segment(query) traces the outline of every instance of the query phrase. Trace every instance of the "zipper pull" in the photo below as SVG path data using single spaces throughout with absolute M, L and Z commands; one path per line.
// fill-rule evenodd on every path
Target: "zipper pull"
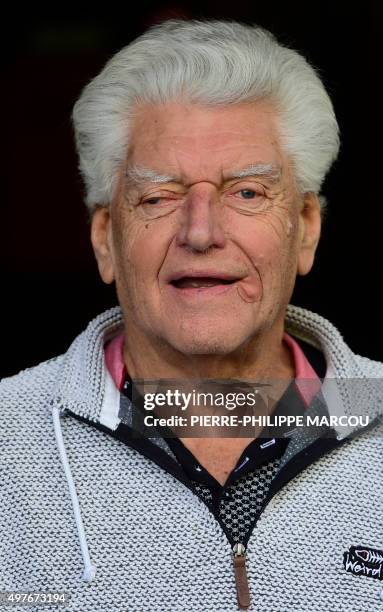
M 250 596 L 248 580 L 246 568 L 246 558 L 245 560 L 246 548 L 242 543 L 236 543 L 233 548 L 233 555 L 234 569 L 236 584 L 238 605 L 240 609 L 247 609 L 250 605 Z

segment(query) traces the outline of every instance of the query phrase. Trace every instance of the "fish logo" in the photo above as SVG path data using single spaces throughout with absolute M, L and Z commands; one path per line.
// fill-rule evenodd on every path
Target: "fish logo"
M 361 545 L 357 546 L 351 546 L 348 552 L 344 552 L 343 560 L 343 564 L 346 571 L 358 576 L 364 576 L 374 578 L 379 580 L 383 580 L 383 551 L 377 549 Z
M 383 563 L 383 552 L 375 549 L 358 547 L 354 547 L 350 547 L 350 552 L 356 557 L 360 560 L 365 561 L 363 562 L 374 564 L 378 564 Z

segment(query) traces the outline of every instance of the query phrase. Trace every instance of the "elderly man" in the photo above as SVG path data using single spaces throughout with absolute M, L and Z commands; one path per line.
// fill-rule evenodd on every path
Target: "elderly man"
M 9 598 L 28 592 L 30 610 L 42 597 L 52 611 L 58 596 L 72 610 L 82 612 L 119 610 L 150 611 L 310 610 L 380 610 L 383 567 L 381 440 L 379 377 L 383 377 L 383 365 L 354 354 L 331 323 L 314 313 L 289 305 L 297 274 L 306 275 L 312 267 L 321 227 L 321 184 L 339 149 L 338 129 L 331 102 L 318 76 L 301 55 L 282 46 L 264 29 L 234 23 L 169 21 L 152 28 L 117 54 L 84 90 L 73 111 L 76 140 L 91 218 L 91 238 L 102 281 L 116 284 L 119 306 L 96 317 L 63 355 L 2 382 L 2 455 L 1 588 Z M 298 426 L 275 436 L 258 421 L 253 429 L 231 427 L 227 436 L 214 420 L 210 434 L 192 435 L 187 429 L 147 418 L 142 395 L 147 381 L 174 381 L 185 389 L 201 379 L 251 389 L 267 380 L 273 401 L 245 411 L 247 415 L 316 417 L 323 427 Z M 193 417 L 216 415 L 211 405 L 204 409 L 192 401 Z M 139 432 L 142 418 L 150 434 Z M 366 418 L 363 424 L 354 415 L 356 410 Z

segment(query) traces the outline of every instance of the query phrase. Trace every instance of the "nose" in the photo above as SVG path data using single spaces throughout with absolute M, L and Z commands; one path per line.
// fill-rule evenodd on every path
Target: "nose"
M 200 252 L 205 251 L 212 247 L 222 248 L 225 243 L 225 235 L 222 226 L 223 221 L 222 216 L 223 211 L 219 204 L 218 194 L 212 185 L 206 185 L 204 186 L 199 184 L 192 187 L 189 192 L 183 210 L 182 220 L 177 235 L 177 246 L 179 246 Z

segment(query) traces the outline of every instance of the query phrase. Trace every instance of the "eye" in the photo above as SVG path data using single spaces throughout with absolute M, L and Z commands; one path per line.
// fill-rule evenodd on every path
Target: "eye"
M 144 204 L 155 205 L 156 205 L 160 203 L 162 198 L 158 197 L 152 197 L 154 198 L 149 198 L 145 200 L 144 199 Z
M 259 195 L 257 192 L 251 189 L 243 189 L 238 192 L 244 199 L 252 199 Z

